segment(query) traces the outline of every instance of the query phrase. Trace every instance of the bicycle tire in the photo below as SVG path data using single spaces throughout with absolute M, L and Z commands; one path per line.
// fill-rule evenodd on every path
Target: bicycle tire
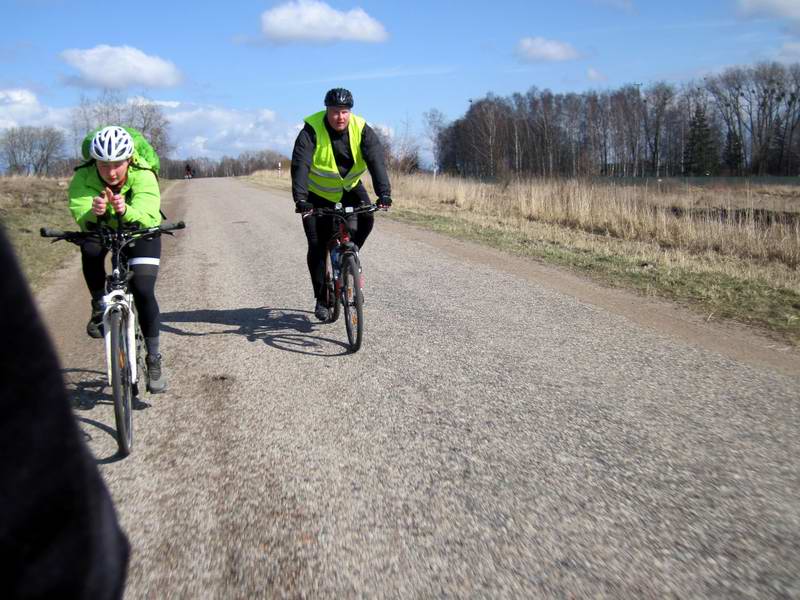
M 361 286 L 361 275 L 358 260 L 354 254 L 348 253 L 342 258 L 342 303 L 349 345 L 352 352 L 358 351 L 362 344 L 364 320 L 363 315 L 363 292 Z
M 129 360 L 127 333 L 127 318 L 123 316 L 121 311 L 115 310 L 109 315 L 110 327 L 111 367 L 112 391 L 117 432 L 117 438 L 119 454 L 123 456 L 129 455 L 133 444 L 132 417 L 132 400 L 133 394 L 131 378 L 131 368 Z
M 326 251 L 326 258 L 325 284 L 326 304 L 329 310 L 329 317 L 326 323 L 332 323 L 337 321 L 340 315 L 341 307 L 340 301 L 335 289 L 335 281 L 333 275 L 333 271 L 330 251 Z

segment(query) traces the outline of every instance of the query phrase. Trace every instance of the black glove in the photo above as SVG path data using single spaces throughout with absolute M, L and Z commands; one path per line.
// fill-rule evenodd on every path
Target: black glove
M 379 208 L 387 208 L 391 206 L 392 205 L 392 201 L 391 197 L 387 196 L 382 196 L 384 197 L 379 197 L 376 202 L 376 206 Z
M 313 210 L 314 208 L 313 204 L 309 202 L 305 201 L 299 201 L 295 203 L 295 213 L 305 213 Z

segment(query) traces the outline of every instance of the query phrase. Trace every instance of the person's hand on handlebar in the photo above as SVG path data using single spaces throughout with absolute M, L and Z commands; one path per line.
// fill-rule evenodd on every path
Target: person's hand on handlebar
M 106 198 L 108 199 L 108 203 L 114 208 L 115 214 L 121 216 L 125 214 L 127 207 L 124 197 L 118 194 L 115 194 L 108 188 L 105 189 Z
M 126 210 L 126 204 L 124 198 L 119 195 L 115 195 L 107 186 L 99 196 L 93 198 L 91 210 L 96 216 L 102 216 L 106 214 L 109 203 L 113 207 L 115 212 L 120 215 L 124 214 Z
M 304 213 L 312 211 L 314 209 L 314 205 L 312 203 L 305 201 L 296 201 L 295 204 L 295 213 Z
M 392 201 L 391 197 L 387 196 L 383 196 L 378 198 L 376 202 L 376 206 L 380 209 L 388 209 L 392 205 Z
M 92 201 L 92 205 L 91 209 L 93 214 L 97 216 L 102 216 L 106 213 L 108 201 L 104 193 L 98 196 L 94 197 Z

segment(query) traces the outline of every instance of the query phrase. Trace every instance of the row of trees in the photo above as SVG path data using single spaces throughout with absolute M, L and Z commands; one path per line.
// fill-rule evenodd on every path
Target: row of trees
M 206 157 L 194 157 L 184 160 L 175 160 L 167 158 L 161 158 L 161 176 L 170 179 L 184 177 L 186 164 L 190 166 L 194 177 L 227 177 L 247 175 L 259 170 L 274 170 L 281 161 L 287 161 L 286 157 L 277 152 L 269 150 L 254 152 L 244 152 L 237 157 L 224 156 L 219 160 L 213 160 Z
M 661 176 L 719 174 L 794 175 L 800 174 L 800 64 L 785 66 L 774 62 L 748 67 L 734 67 L 717 76 L 680 87 L 661 82 L 650 85 L 631 84 L 613 91 L 558 94 L 535 88 L 503 98 L 491 94 L 472 102 L 465 116 L 447 124 L 440 112 L 434 110 L 425 115 L 433 145 L 434 161 L 441 170 L 456 174 L 481 177 L 513 175 L 552 175 Z
M 63 131 L 52 127 L 40 127 L 24 126 L 5 130 L 0 136 L 0 158 L 9 174 L 22 174 L 49 175 L 56 169 L 56 165 L 63 161 L 65 138 Z
M 78 106 L 73 109 L 68 130 L 46 127 L 23 126 L 6 129 L 0 135 L 0 158 L 7 173 L 58 176 L 67 176 L 82 159 L 77 153 L 86 133 L 108 123 L 119 123 L 136 128 L 143 133 L 160 156 L 166 156 L 171 150 L 168 134 L 168 121 L 160 106 L 143 99 L 126 100 L 118 93 L 107 91 L 95 100 L 82 97 Z M 67 152 L 68 142 L 76 151 Z
M 183 178 L 187 162 L 191 165 L 195 177 L 237 176 L 249 174 L 257 170 L 274 168 L 283 157 L 279 153 L 269 150 L 257 152 L 245 152 L 236 157 L 227 157 L 217 160 L 202 157 L 185 160 L 172 160 L 166 157 L 174 150 L 169 137 L 169 122 L 160 105 L 142 99 L 127 100 L 117 93 L 107 91 L 94 101 L 84 97 L 72 112 L 70 126 L 68 132 L 52 127 L 34 127 L 28 126 L 9 128 L 0 133 L 0 160 L 8 174 L 24 174 L 54 176 L 70 176 L 75 166 L 83 162 L 81 157 L 67 151 L 68 141 L 77 152 L 86 133 L 108 123 L 119 123 L 138 129 L 152 145 L 161 159 L 161 176 L 167 178 Z
M 752 67 L 736 67 L 704 80 L 677 87 L 662 81 L 648 86 L 634 83 L 612 91 L 558 94 L 536 88 L 504 98 L 490 94 L 472 102 L 466 115 L 449 124 L 438 110 L 425 114 L 436 166 L 447 172 L 469 176 L 543 175 L 662 176 L 719 174 L 800 175 L 800 64 L 763 63 Z M 172 151 L 168 133 L 169 122 L 160 106 L 146 100 L 127 100 L 110 91 L 93 101 L 83 98 L 73 112 L 69 133 L 50 127 L 15 127 L 0 133 L 0 157 L 7 172 L 46 175 L 68 175 L 80 158 L 66 154 L 67 135 L 71 135 L 72 147 L 78 148 L 85 133 L 105 123 L 124 123 L 141 131 L 164 160 L 164 177 L 183 177 L 185 162 L 166 159 Z M 202 157 L 189 159 L 196 176 L 235 176 L 275 167 L 281 156 L 274 151 L 248 152 L 216 161 Z M 390 166 L 405 172 L 419 168 L 419 148 L 407 128 L 404 134 L 390 136 L 379 130 Z

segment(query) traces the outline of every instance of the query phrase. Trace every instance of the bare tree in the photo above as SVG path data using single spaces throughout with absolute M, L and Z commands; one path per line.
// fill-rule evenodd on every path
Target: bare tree
M 656 177 L 661 177 L 662 142 L 666 120 L 667 111 L 675 95 L 675 89 L 663 82 L 652 85 L 645 91 L 643 101 L 643 117 L 644 135 L 650 155 L 651 171 Z
M 97 99 L 91 100 L 82 96 L 78 106 L 72 111 L 72 131 L 78 150 L 81 142 L 88 133 L 103 126 L 110 125 L 117 125 L 131 127 L 140 131 L 151 144 L 160 157 L 166 157 L 172 150 L 169 140 L 169 122 L 161 106 L 147 99 L 138 98 L 127 101 L 116 91 L 105 90 Z
M 65 142 L 64 132 L 52 127 L 37 127 L 25 126 L 7 129 L 0 138 L 0 151 L 9 173 L 18 174 L 47 175 L 56 162 L 62 158 Z
M 724 167 L 727 173 L 790 174 L 800 173 L 800 64 L 765 63 L 750 67 L 734 67 L 717 76 L 707 77 L 703 83 L 689 82 L 679 87 L 658 82 L 641 89 L 641 84 L 631 84 L 602 93 L 560 94 L 534 89 L 502 99 L 491 94 L 472 101 L 465 115 L 449 124 L 434 126 L 427 115 L 429 130 L 436 130 L 436 162 L 446 171 L 474 177 L 495 176 L 506 171 L 548 176 L 598 174 L 633 177 L 683 174 L 693 119 L 701 108 L 709 153 L 711 164 L 705 164 L 703 172 L 717 172 Z M 694 124 L 695 138 L 699 126 Z
M 382 150 L 385 164 L 389 167 L 392 165 L 393 149 L 393 140 L 387 131 L 379 127 L 372 127 L 372 128 L 380 143 Z
M 423 113 L 423 117 L 426 127 L 427 137 L 430 143 L 433 160 L 434 174 L 440 168 L 440 159 L 442 152 L 440 137 L 446 123 L 446 118 L 442 112 L 434 108 L 427 112 Z
M 170 144 L 168 132 L 169 122 L 162 109 L 159 105 L 149 100 L 140 98 L 130 101 L 127 106 L 127 114 L 124 122 L 142 133 L 151 144 L 158 154 L 165 156 L 169 155 L 173 149 Z
M 25 163 L 25 149 L 24 130 L 21 128 L 11 128 L 4 131 L 0 140 L 0 156 L 2 156 L 6 171 L 10 174 L 27 174 L 27 169 Z

